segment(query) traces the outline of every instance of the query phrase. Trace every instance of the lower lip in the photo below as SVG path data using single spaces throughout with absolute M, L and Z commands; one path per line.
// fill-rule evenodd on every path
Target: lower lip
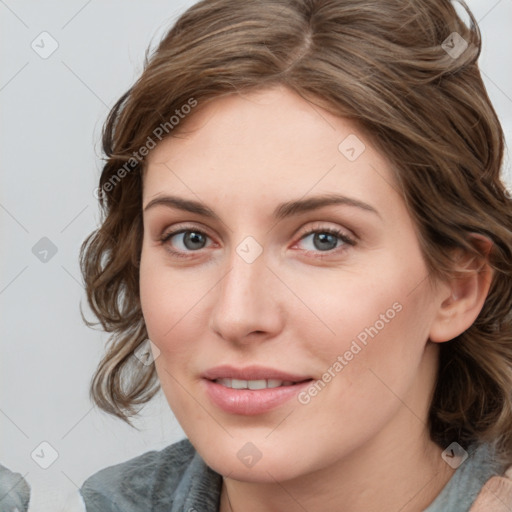
M 303 389 L 311 384 L 311 380 L 288 386 L 283 386 L 258 390 L 238 389 L 229 388 L 210 380 L 204 379 L 206 386 L 206 391 L 211 400 L 219 407 L 226 412 L 233 414 L 244 415 L 255 415 L 264 413 L 273 409 L 281 405 L 294 397 Z

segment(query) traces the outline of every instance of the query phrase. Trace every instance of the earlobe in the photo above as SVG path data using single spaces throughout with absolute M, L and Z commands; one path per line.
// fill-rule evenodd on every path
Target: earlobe
M 439 302 L 437 314 L 431 326 L 429 338 L 431 342 L 441 342 L 448 341 L 461 334 L 472 325 L 480 313 L 489 292 L 494 272 L 489 264 L 489 257 L 492 247 L 492 241 L 480 234 L 471 234 L 473 244 L 481 256 L 476 256 L 466 253 L 459 258 L 457 268 L 455 268 L 453 277 L 447 282 L 440 286 L 438 296 Z

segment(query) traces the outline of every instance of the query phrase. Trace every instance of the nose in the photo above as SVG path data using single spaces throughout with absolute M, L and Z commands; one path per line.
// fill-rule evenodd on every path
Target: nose
M 249 263 L 234 250 L 229 263 L 229 268 L 216 287 L 212 290 L 214 302 L 210 322 L 210 329 L 224 339 L 232 343 L 241 344 L 251 343 L 257 340 L 263 341 L 275 336 L 281 331 L 284 318 L 284 314 L 280 297 L 282 290 L 278 289 L 281 284 L 274 274 L 267 266 L 266 260 L 263 253 L 254 261 Z

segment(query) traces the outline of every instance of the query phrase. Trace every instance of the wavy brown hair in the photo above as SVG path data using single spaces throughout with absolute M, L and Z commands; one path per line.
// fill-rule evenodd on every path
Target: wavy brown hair
M 171 126 L 169 120 L 194 102 L 200 107 L 223 95 L 260 89 L 282 83 L 315 105 L 353 121 L 393 165 L 397 181 L 417 229 L 419 242 L 432 278 L 446 279 L 456 273 L 452 253 L 461 250 L 483 261 L 486 257 L 495 274 L 481 313 L 471 327 L 451 341 L 440 344 L 439 372 L 429 415 L 431 438 L 443 448 L 455 440 L 465 447 L 474 442 L 495 442 L 500 460 L 512 463 L 512 201 L 500 177 L 504 148 L 503 130 L 485 89 L 478 66 L 482 40 L 476 20 L 462 1 L 469 21 L 464 21 L 449 0 L 206 0 L 193 5 L 178 20 L 152 52 L 148 50 L 140 79 L 114 104 L 103 130 L 105 161 L 99 184 L 102 219 L 100 227 L 88 236 L 81 248 L 80 260 L 90 307 L 104 329 L 111 334 L 107 350 L 91 382 L 91 396 L 99 407 L 127 421 L 159 388 L 154 365 L 144 366 L 134 357 L 134 351 L 147 337 L 139 296 L 139 265 L 142 241 L 142 188 L 146 149 L 154 144 L 160 126 L 167 126 L 166 136 L 174 136 L 187 122 Z M 471 237 L 475 232 L 492 240 L 492 250 L 487 257 Z

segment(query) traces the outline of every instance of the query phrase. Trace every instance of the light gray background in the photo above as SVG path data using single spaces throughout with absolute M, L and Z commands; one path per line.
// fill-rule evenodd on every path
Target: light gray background
M 81 300 L 87 313 L 78 262 L 79 244 L 96 227 L 99 217 L 94 191 L 101 167 L 100 130 L 110 107 L 140 74 L 146 47 L 157 42 L 174 20 L 192 1 L 162 0 L 131 2 L 116 0 L 34 1 L 0 0 L 0 51 L 2 62 L 0 78 L 2 172 L 0 186 L 0 230 L 2 254 L 0 266 L 1 354 L 0 389 L 0 463 L 26 476 L 33 490 L 31 511 L 58 511 L 58 503 L 81 484 L 86 477 L 101 468 L 130 458 L 151 449 L 159 449 L 185 436 L 161 395 L 146 409 L 136 423 L 140 432 L 94 409 L 88 398 L 88 384 L 108 336 L 85 327 L 78 312 Z M 480 63 L 487 89 L 501 119 L 510 145 L 512 137 L 512 0 L 468 0 L 468 4 L 480 22 L 484 43 Z M 30 455 L 44 440 L 58 452 L 58 458 L 47 470 L 39 468 Z M 30 45 L 45 30 L 59 43 L 56 51 L 44 60 Z M 50 238 L 58 252 L 44 264 L 32 252 L 32 248 L 42 237 Z M 509 182 L 512 175 L 508 156 L 504 171 Z

